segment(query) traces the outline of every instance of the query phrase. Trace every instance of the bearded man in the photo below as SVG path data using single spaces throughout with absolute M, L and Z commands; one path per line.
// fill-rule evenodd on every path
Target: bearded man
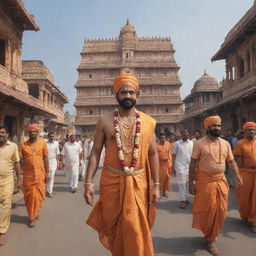
M 105 158 L 100 183 L 100 197 L 86 223 L 99 232 L 100 242 L 109 250 L 113 256 L 129 255 L 134 256 L 154 256 L 151 234 L 150 229 L 153 224 L 155 217 L 155 204 L 159 199 L 159 164 L 154 133 L 155 127 L 155 120 L 149 116 L 143 113 L 138 111 L 135 107 L 139 94 L 139 85 L 137 79 L 133 74 L 122 72 L 114 81 L 114 89 L 119 106 L 115 111 L 100 117 L 96 127 L 96 131 L 93 148 L 90 156 L 85 183 L 85 192 L 84 194 L 87 204 L 94 205 L 94 194 L 92 181 L 98 166 L 103 145 L 105 144 Z
M 231 148 L 229 143 L 223 139 L 220 138 L 221 124 L 221 118 L 218 116 L 210 116 L 204 120 L 204 126 L 207 132 L 207 135 L 198 141 L 194 146 L 189 169 L 189 192 L 195 196 L 193 206 L 193 222 L 192 227 L 196 228 L 202 231 L 207 242 L 207 250 L 213 255 L 219 255 L 220 251 L 216 246 L 215 242 L 226 217 L 228 197 L 228 191 L 229 187 L 224 174 L 226 162 L 228 165 L 230 170 L 234 172 L 237 186 L 242 186 L 242 180 L 239 174 L 238 168 L 233 156 Z
M 238 141 L 234 149 L 234 155 L 244 182 L 244 184 L 241 188 L 237 188 L 236 191 L 239 208 L 240 217 L 251 224 L 250 228 L 253 233 L 256 233 L 256 135 L 256 123 L 252 122 L 246 122 L 243 126 L 244 138 Z
M 19 150 L 20 157 L 22 161 L 23 173 L 23 187 L 24 199 L 27 210 L 30 223 L 30 227 L 36 227 L 36 220 L 39 216 L 40 209 L 45 198 L 46 184 L 50 178 L 49 175 L 48 151 L 46 142 L 42 139 L 38 138 L 38 135 L 40 131 L 39 127 L 35 124 L 30 124 L 27 129 L 29 135 L 29 139 L 21 144 Z

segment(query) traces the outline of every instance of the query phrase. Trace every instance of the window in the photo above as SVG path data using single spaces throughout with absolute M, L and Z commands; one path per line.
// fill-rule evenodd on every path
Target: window
M 93 113 L 92 109 L 91 111 L 90 109 L 89 114 L 92 115 Z
M 169 111 L 168 107 L 167 109 L 166 107 L 165 112 L 168 113 Z
M 89 78 L 92 78 L 92 74 L 89 74 Z
M 239 78 L 242 78 L 244 75 L 244 60 L 241 58 L 239 61 L 238 65 L 239 69 Z
M 1 39 L 0 40 L 0 65 L 5 66 L 5 41 Z
M 130 57 L 129 56 L 128 52 L 127 54 L 126 52 L 126 58 Z
M 39 89 L 38 84 L 28 84 L 28 88 L 29 94 L 30 95 L 38 99 L 39 99 Z
M 248 52 L 246 60 L 247 58 L 246 62 L 247 60 L 247 69 L 249 73 L 250 71 L 250 55 Z

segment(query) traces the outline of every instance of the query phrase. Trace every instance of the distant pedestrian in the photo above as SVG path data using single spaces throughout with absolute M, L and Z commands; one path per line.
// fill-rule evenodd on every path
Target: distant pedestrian
M 70 135 L 69 141 L 65 143 L 61 152 L 62 163 L 64 164 L 64 169 L 66 173 L 71 193 L 75 193 L 76 192 L 78 188 L 79 170 L 79 165 L 81 165 L 82 155 L 82 148 L 79 143 L 75 142 L 75 137 L 72 133 L 72 135 Z
M 241 218 L 250 223 L 251 227 L 251 232 L 256 233 L 256 124 L 253 122 L 248 122 L 243 125 L 244 135 L 245 135 L 243 139 L 239 140 L 235 146 L 234 151 L 234 155 L 239 168 L 240 173 L 243 179 L 243 186 L 236 189 L 237 199 L 238 201 L 239 211 Z
M 181 133 L 181 139 L 175 142 L 174 144 L 172 156 L 172 164 L 173 172 L 176 178 L 178 185 L 180 202 L 179 206 L 181 209 L 185 209 L 187 205 L 188 203 L 189 205 L 188 197 L 189 193 L 188 192 L 189 186 L 188 188 L 189 174 L 189 166 L 191 158 L 193 147 L 193 142 L 187 138 L 189 138 L 189 132 L 186 130 L 182 130 Z
M 21 172 L 20 167 L 18 149 L 16 144 L 8 140 L 8 134 L 9 136 L 8 128 L 0 124 L 0 246 L 3 246 L 5 243 L 5 233 L 7 232 L 10 222 L 11 213 L 12 199 L 14 188 L 14 183 L 13 170 L 14 168 L 17 176 L 17 181 L 16 185 L 17 189 L 20 189 L 22 181 L 20 176 Z
M 53 189 L 55 172 L 56 172 L 59 159 L 60 152 L 59 148 L 59 144 L 58 142 L 54 140 L 55 136 L 53 132 L 50 132 L 48 135 L 48 139 L 47 144 L 48 152 L 49 170 L 49 180 L 47 184 L 47 196 L 51 198 L 53 197 Z
M 36 224 L 36 219 L 38 218 L 41 207 L 43 202 L 45 198 L 45 190 L 46 184 L 49 179 L 48 151 L 46 142 L 42 139 L 38 138 L 39 131 L 40 131 L 39 127 L 35 123 L 28 126 L 29 139 L 21 144 L 19 149 L 20 153 L 20 158 L 22 159 L 23 175 L 23 188 L 25 204 L 27 209 L 28 215 L 30 222 L 30 227 L 34 227 Z
M 170 178 L 173 173 L 171 168 L 172 162 L 172 158 L 171 160 L 172 154 L 172 146 L 166 139 L 165 133 L 161 133 L 159 137 L 159 141 L 157 144 L 157 148 L 159 160 L 159 175 L 160 191 L 162 192 L 162 196 L 164 197 L 168 197 L 166 191 L 171 191 Z

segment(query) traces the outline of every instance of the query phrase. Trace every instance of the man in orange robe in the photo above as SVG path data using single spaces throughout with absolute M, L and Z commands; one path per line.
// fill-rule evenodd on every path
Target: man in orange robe
M 162 196 L 164 197 L 168 197 L 168 196 L 165 191 L 171 191 L 170 181 L 170 177 L 172 174 L 171 166 L 172 164 L 172 157 L 171 159 L 172 152 L 172 148 L 173 144 L 172 144 L 167 141 L 166 142 L 166 137 L 164 133 L 161 133 L 159 137 L 159 143 L 157 144 L 157 148 L 159 159 L 159 177 L 160 187 L 160 191 L 162 191 Z
M 219 251 L 215 244 L 217 237 L 226 217 L 228 198 L 228 190 L 229 188 L 224 174 L 225 168 L 225 163 L 227 163 L 229 167 L 235 174 L 235 179 L 238 186 L 242 186 L 242 180 L 239 174 L 238 168 L 232 154 L 231 148 L 228 142 L 220 138 L 221 124 L 221 118 L 218 116 L 212 116 L 204 119 L 204 126 L 207 131 L 207 135 L 198 141 L 194 146 L 189 169 L 189 192 L 195 196 L 193 206 L 193 222 L 192 227 L 196 228 L 202 231 L 207 242 L 207 248 L 212 255 L 219 255 Z
M 47 154 L 48 156 L 47 146 L 45 141 L 38 138 L 39 129 L 37 125 L 31 123 L 28 128 L 29 139 L 21 144 L 19 149 L 20 157 L 22 161 L 23 169 L 23 187 L 24 199 L 27 210 L 30 223 L 30 227 L 34 227 L 36 224 L 36 219 L 39 215 L 40 210 L 43 202 L 45 198 L 45 184 L 49 178 L 48 161 Z
M 100 117 L 96 129 L 94 144 L 89 161 L 85 183 L 85 199 L 88 204 L 94 206 L 94 194 L 92 181 L 98 166 L 103 145 L 105 144 L 105 159 L 100 181 L 100 197 L 87 220 L 87 224 L 94 228 L 99 234 L 100 240 L 105 247 L 109 250 L 113 256 L 154 256 L 150 227 L 152 227 L 155 217 L 155 204 L 159 199 L 159 175 L 158 156 L 156 146 L 156 140 L 154 134 L 155 124 L 155 120 L 149 116 L 135 109 L 136 101 L 139 94 L 139 86 L 136 78 L 133 74 L 123 72 L 114 80 L 114 88 L 119 105 L 118 110 Z M 153 178 L 154 185 L 150 185 Z M 136 161 L 135 168 L 132 167 Z
M 247 221 L 251 224 L 251 231 L 256 234 L 256 136 L 255 138 L 256 130 L 256 124 L 253 122 L 248 122 L 243 125 L 244 134 L 244 138 L 238 141 L 234 149 L 234 155 L 236 160 L 239 167 L 239 170 L 243 179 L 243 183 L 244 183 L 242 187 L 236 189 L 237 198 L 239 207 L 239 211 L 241 218 Z

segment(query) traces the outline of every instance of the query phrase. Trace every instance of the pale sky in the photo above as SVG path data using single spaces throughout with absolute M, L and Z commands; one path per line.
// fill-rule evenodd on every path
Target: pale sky
M 77 80 L 77 68 L 81 60 L 80 55 L 83 46 L 84 38 L 91 39 L 118 37 L 121 27 L 125 25 L 127 17 L 135 28 L 139 37 L 145 36 L 170 37 L 176 51 L 175 56 L 177 64 L 181 67 L 179 74 L 182 83 L 181 92 L 182 98 L 188 95 L 196 80 L 203 74 L 204 70 L 219 81 L 225 76 L 225 65 L 223 61 L 211 63 L 210 59 L 218 50 L 223 42 L 226 35 L 230 30 L 253 4 L 254 0 L 23 0 L 28 11 L 36 17 L 37 24 L 41 30 L 37 32 L 25 31 L 23 39 L 23 59 L 27 60 L 31 59 L 42 60 L 54 76 L 56 83 L 69 99 L 69 104 L 64 108 L 72 113 L 75 111 L 73 106 L 76 96 L 76 91 L 74 87 Z

